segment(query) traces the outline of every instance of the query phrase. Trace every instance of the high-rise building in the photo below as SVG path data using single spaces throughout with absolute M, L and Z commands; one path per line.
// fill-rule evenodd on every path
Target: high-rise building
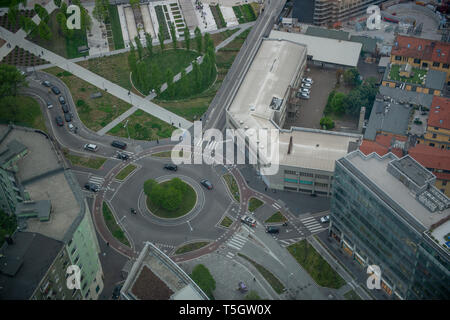
M 379 266 L 381 273 L 380 287 L 390 298 L 407 299 L 450 299 L 450 294 L 450 238 L 450 199 L 434 187 L 436 177 L 424 167 L 408 155 L 400 158 L 391 153 L 381 156 L 373 152 L 367 156 L 358 150 L 336 161 L 330 219 L 330 236 L 339 242 L 343 250 L 364 268 L 374 265 Z

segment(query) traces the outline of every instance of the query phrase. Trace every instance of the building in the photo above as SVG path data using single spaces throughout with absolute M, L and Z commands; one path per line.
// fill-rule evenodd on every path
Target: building
M 362 47 L 361 43 L 314 36 L 299 33 L 281 32 L 283 31 L 272 30 L 268 38 L 274 39 L 287 40 L 306 46 L 307 54 L 307 59 L 313 63 L 314 65 L 331 68 L 356 68 L 358 63 Z
M 375 153 L 365 155 L 359 151 L 355 151 L 337 161 L 330 212 L 330 236 L 339 243 L 345 253 L 364 269 L 374 265 L 380 267 L 380 289 L 391 299 L 439 299 L 448 300 L 450 296 L 450 250 L 447 238 L 450 231 L 450 199 L 434 187 L 436 177 L 424 167 L 408 155 L 400 158 L 391 153 L 381 156 Z
M 447 73 L 446 74 L 446 80 L 447 84 L 450 84 L 450 43 L 413 37 L 408 36 L 398 35 L 395 40 L 394 45 L 391 51 L 391 64 L 410 64 L 413 68 L 430 69 Z
M 7 178 L 11 181 L 15 192 L 20 191 L 21 197 L 10 203 L 8 213 L 17 217 L 18 230 L 0 247 L 0 299 L 16 299 L 20 300 L 31 299 L 97 299 L 103 288 L 103 273 L 98 255 L 100 251 L 95 232 L 93 223 L 87 202 L 73 173 L 62 166 L 62 159 L 49 138 L 45 135 L 26 128 L 0 126 L 0 150 L 3 165 L 9 174 Z M 66 272 L 69 265 L 76 265 L 81 269 L 80 290 L 67 288 L 66 280 L 69 275 Z M 7 189 L 2 184 L 2 190 Z
M 425 135 L 418 140 L 419 143 L 428 145 L 434 147 L 450 150 L 450 99 L 443 97 L 434 97 L 431 105 L 428 119 L 427 123 L 427 127 Z
M 155 246 L 148 241 L 139 255 L 138 259 L 134 263 L 121 290 L 121 298 L 125 300 L 209 300 L 208 296 L 201 290 L 198 286 L 178 265 Z
M 282 128 L 286 117 L 287 105 L 291 93 L 297 93 L 306 64 L 307 54 L 307 46 L 287 40 L 264 39 L 261 44 L 227 111 L 227 129 L 242 129 L 247 137 L 240 137 L 247 140 L 246 146 L 250 154 L 255 154 L 259 150 L 258 161 L 255 167 L 268 188 L 326 195 L 330 195 L 334 169 L 335 161 L 349 152 L 357 148 L 361 139 L 361 135 L 293 127 L 288 130 Z M 277 145 L 271 141 L 260 141 L 251 137 L 253 130 L 257 131 L 272 130 L 276 131 Z M 277 172 L 271 172 L 272 168 L 277 168 Z
M 414 147 L 408 150 L 409 155 L 412 157 L 434 174 L 436 177 L 435 187 L 445 194 L 449 197 L 450 195 L 450 150 L 436 148 L 422 144 L 419 144 Z
M 406 154 L 407 144 L 407 136 L 401 136 L 397 135 L 382 133 L 384 134 L 377 134 L 375 140 L 370 140 L 364 139 L 358 149 L 366 155 L 370 154 L 375 151 L 378 155 L 383 156 L 388 153 L 391 152 L 400 158 Z

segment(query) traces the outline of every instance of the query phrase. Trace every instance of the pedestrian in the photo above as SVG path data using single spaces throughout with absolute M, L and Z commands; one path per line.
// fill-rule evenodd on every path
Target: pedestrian
M 157 144 L 159 144 L 159 139 L 156 140 Z
M 254 276 L 253 281 L 256 281 L 256 278 Z

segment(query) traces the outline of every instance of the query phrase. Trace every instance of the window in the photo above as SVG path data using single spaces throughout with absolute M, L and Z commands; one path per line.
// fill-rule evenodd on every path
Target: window
M 428 145 L 434 147 L 436 145 L 433 143 L 431 143 Z
M 284 174 L 290 174 L 295 175 L 298 173 L 295 171 L 287 170 L 283 171 L 286 173 Z
M 428 63 L 424 63 L 426 62 L 422 63 L 422 67 L 425 68 L 429 67 L 428 66 Z
M 299 172 L 300 176 L 311 177 L 313 177 L 313 174 L 312 173 L 300 172 L 300 174 Z
M 449 67 L 449 64 L 443 64 L 442 67 L 446 69 L 450 68 Z
M 395 56 L 395 60 L 399 61 L 403 58 L 401 56 Z
M 432 137 L 435 138 L 437 137 L 437 134 L 433 134 Z
M 422 59 L 416 59 L 418 58 L 414 59 L 414 63 L 419 64 L 420 64 L 421 60 Z

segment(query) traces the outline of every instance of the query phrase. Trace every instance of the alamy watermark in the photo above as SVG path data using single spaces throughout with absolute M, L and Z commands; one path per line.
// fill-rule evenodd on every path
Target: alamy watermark
M 76 29 L 81 29 L 81 11 L 79 6 L 73 4 L 69 6 L 68 5 L 66 13 L 70 15 L 67 19 L 66 24 L 67 28 L 71 30 Z
M 367 269 L 367 274 L 370 274 L 366 282 L 367 288 L 371 290 L 376 289 L 381 289 L 381 270 L 379 266 L 377 265 L 369 265 Z
M 371 5 L 367 8 L 366 12 L 371 15 L 367 18 L 366 24 L 368 29 L 371 30 L 380 30 L 381 28 L 381 12 L 379 6 L 375 5 Z
M 81 272 L 80 268 L 76 265 L 69 265 L 65 273 L 70 275 L 67 278 L 66 284 L 68 289 L 81 289 Z

